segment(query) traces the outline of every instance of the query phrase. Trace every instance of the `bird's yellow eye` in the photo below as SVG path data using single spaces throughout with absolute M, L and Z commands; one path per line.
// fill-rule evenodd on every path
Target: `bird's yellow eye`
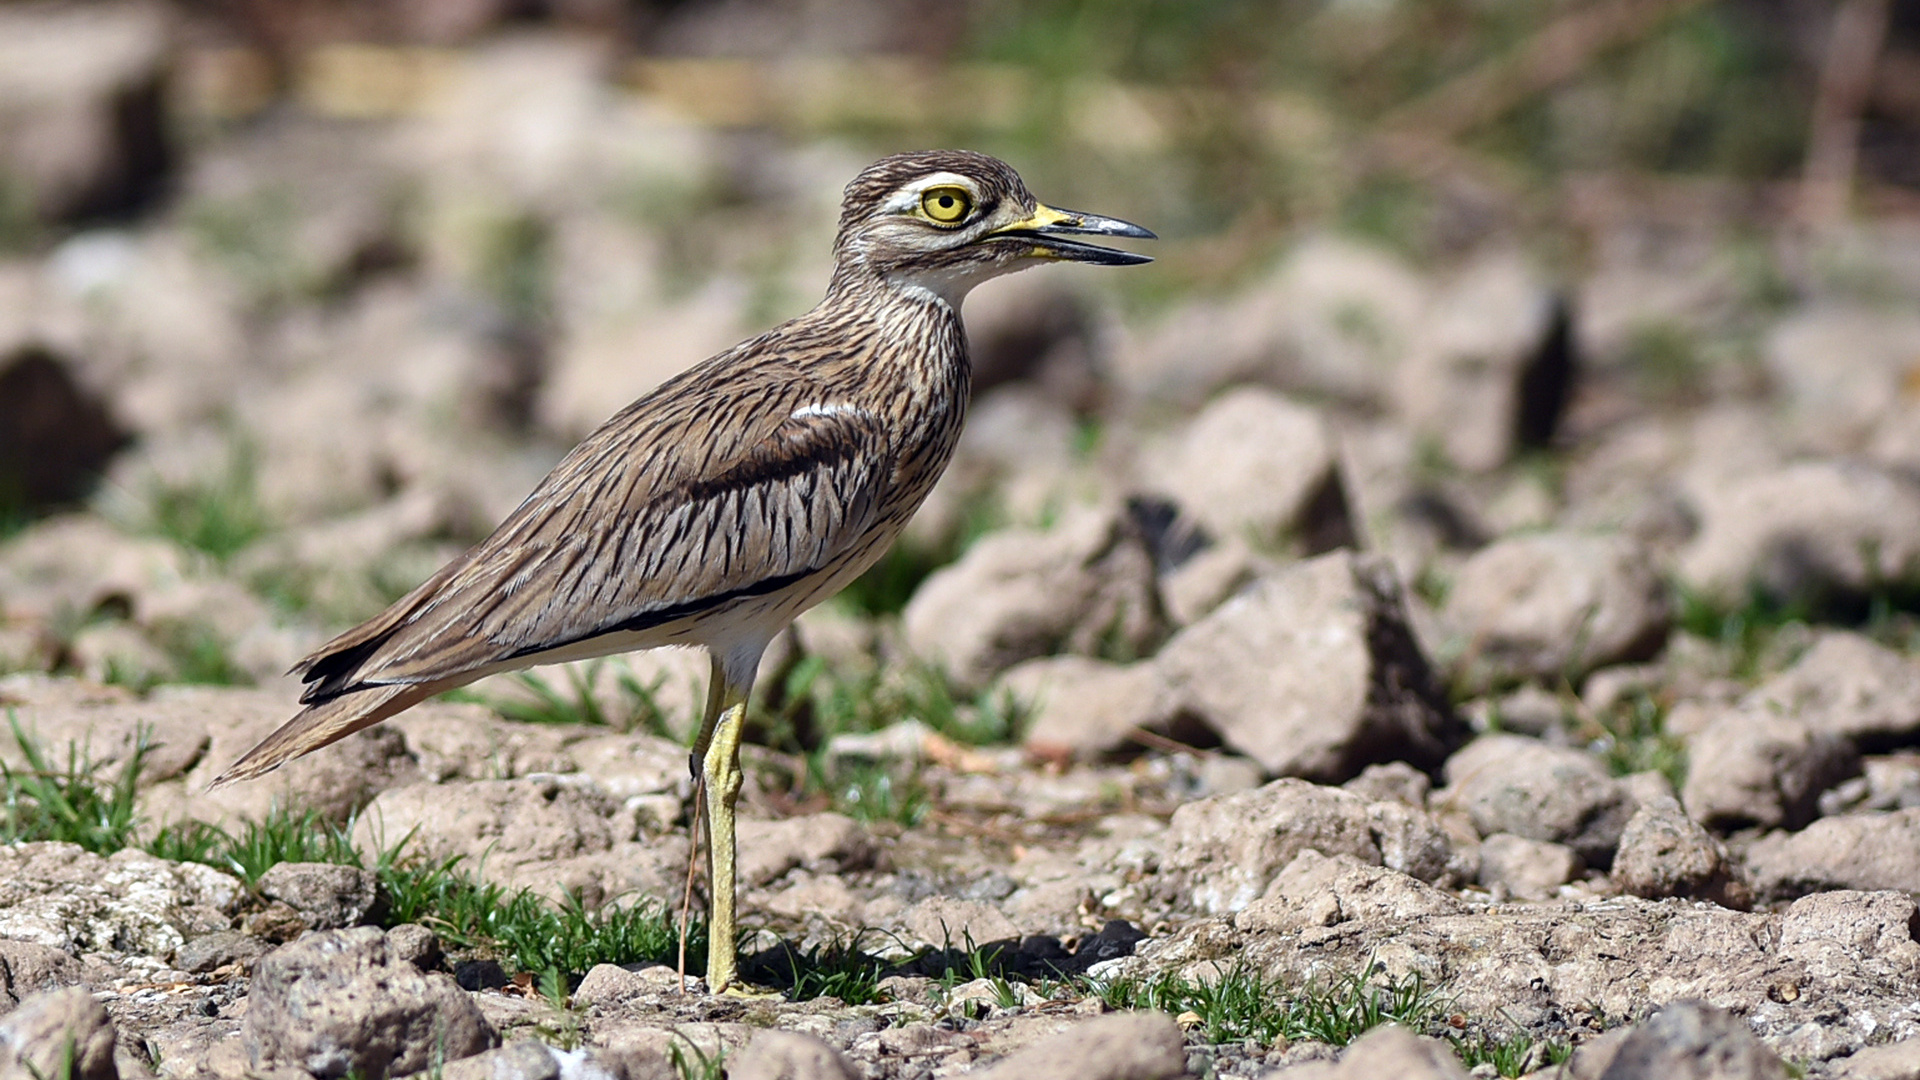
M 924 214 L 933 221 L 940 224 L 953 224 L 962 220 L 972 210 L 972 199 L 966 191 L 957 187 L 938 187 L 927 190 L 922 196 L 921 207 Z

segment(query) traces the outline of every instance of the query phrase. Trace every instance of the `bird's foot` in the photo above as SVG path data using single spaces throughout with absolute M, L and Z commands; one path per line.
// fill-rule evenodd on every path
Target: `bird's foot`
M 743 982 L 735 981 L 719 992 L 719 996 L 744 1000 L 774 1000 L 783 999 L 785 995 L 779 990 Z

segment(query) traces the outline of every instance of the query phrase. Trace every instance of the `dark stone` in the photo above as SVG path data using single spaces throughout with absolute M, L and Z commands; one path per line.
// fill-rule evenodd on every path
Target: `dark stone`
M 82 501 L 111 458 L 129 439 L 112 418 L 107 405 L 78 383 L 61 357 L 40 346 L 29 346 L 0 359 L 0 514 L 26 512 Z
M 452 972 L 456 982 L 463 990 L 474 991 L 499 989 L 509 984 L 510 978 L 502 966 L 494 960 L 472 960 L 458 963 Z
M 1063 971 L 1083 973 L 1094 965 L 1104 961 L 1132 955 L 1137 944 L 1149 936 L 1124 920 L 1109 920 L 1100 931 L 1083 939 L 1071 957 L 1059 965 Z

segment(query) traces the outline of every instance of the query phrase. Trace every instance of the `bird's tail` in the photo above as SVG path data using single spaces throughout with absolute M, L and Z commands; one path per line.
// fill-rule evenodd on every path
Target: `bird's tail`
M 208 785 L 208 791 L 233 782 L 259 777 L 290 761 L 384 720 L 416 704 L 444 688 L 442 683 L 373 686 L 349 692 L 306 708 L 249 751 Z

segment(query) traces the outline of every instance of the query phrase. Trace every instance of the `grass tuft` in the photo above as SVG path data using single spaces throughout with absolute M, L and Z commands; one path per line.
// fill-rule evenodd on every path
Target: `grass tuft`
M 139 776 L 152 744 L 149 732 L 142 730 L 126 763 L 111 775 L 77 744 L 69 744 L 65 764 L 57 766 L 10 710 L 8 719 L 23 768 L 0 763 L 0 842 L 66 841 L 103 856 L 136 845 L 161 858 L 201 863 L 234 874 L 251 886 L 272 866 L 285 862 L 319 862 L 362 867 L 366 862 L 350 840 L 351 829 L 329 821 L 315 811 L 276 807 L 265 819 L 246 822 L 232 831 L 194 820 L 168 823 L 139 844 L 142 825 L 136 806 Z M 672 917 L 663 904 L 646 903 L 589 910 L 575 897 L 556 907 L 528 889 L 515 890 L 478 880 L 458 857 L 437 861 L 408 857 L 406 839 L 377 855 L 371 867 L 389 901 L 386 926 L 415 921 L 433 927 L 452 948 L 502 955 L 524 972 L 579 974 L 600 963 L 669 962 L 677 958 L 679 937 Z M 705 928 L 696 921 L 689 934 L 689 957 L 705 957 Z
M 679 739 L 672 720 L 657 700 L 664 676 L 647 685 L 629 668 L 622 664 L 614 680 L 619 704 L 611 711 L 596 691 L 607 664 L 615 662 L 601 659 L 554 669 L 554 674 L 564 679 L 564 686 L 556 686 L 551 679 L 528 671 L 513 674 L 521 692 L 513 694 L 488 694 L 460 688 L 441 695 L 446 700 L 480 704 L 511 721 L 541 724 L 602 726 L 631 731 L 637 730 L 668 739 Z
M 419 922 L 432 928 L 454 948 L 501 953 L 522 971 L 580 974 L 601 963 L 671 962 L 677 958 L 679 938 L 671 913 L 657 901 L 588 911 L 576 895 L 557 908 L 528 889 L 512 890 L 467 873 L 459 856 L 437 861 L 404 858 L 404 842 L 381 854 L 374 869 L 389 897 L 389 923 Z M 689 930 L 688 949 L 690 966 L 706 953 L 704 925 L 696 921 Z
M 1314 1040 L 1342 1047 L 1382 1023 L 1396 1023 L 1417 1031 L 1429 1029 L 1440 1015 L 1439 999 L 1417 974 L 1381 982 L 1370 978 L 1371 967 L 1320 985 L 1314 981 L 1292 993 L 1279 981 L 1237 963 L 1210 983 L 1190 980 L 1171 971 L 1145 978 L 1122 977 L 1090 986 L 1109 1009 L 1151 1009 L 1176 1015 L 1195 1014 L 1208 1043 L 1217 1044 L 1250 1040 L 1269 1046 L 1279 1040 Z
M 810 782 L 829 794 L 834 810 L 863 823 L 891 821 L 908 828 L 916 825 L 924 818 L 929 806 L 929 792 L 913 770 L 898 775 L 884 763 L 863 763 L 835 770 L 835 775 L 828 777 L 823 763 L 817 756 L 809 759 L 809 767 L 815 774 Z
M 1514 1078 L 1564 1063 L 1572 1057 L 1573 1048 L 1570 1042 L 1553 1039 L 1537 1039 L 1523 1032 L 1503 1038 L 1483 1037 L 1477 1038 L 1455 1035 L 1447 1036 L 1464 1065 L 1470 1070 L 1489 1064 L 1501 1077 Z
M 776 957 L 762 955 L 753 959 L 754 976 L 781 989 L 793 1000 L 810 1000 L 823 997 L 833 997 L 849 1005 L 875 1004 L 884 1000 L 878 985 L 888 973 L 890 964 L 860 948 L 866 931 L 862 930 L 846 940 L 837 938 L 801 952 L 783 941 Z
M 723 1047 L 710 1056 L 696 1044 L 681 1037 L 687 1048 L 683 1050 L 681 1041 L 672 1042 L 669 1047 L 670 1061 L 681 1080 L 725 1080 L 726 1072 L 724 1066 L 725 1052 Z
M 138 825 L 136 796 L 139 773 L 152 746 L 150 730 L 143 727 L 137 732 L 132 754 L 113 777 L 106 776 L 107 764 L 94 762 L 81 744 L 68 743 L 64 765 L 55 765 L 34 737 L 24 730 L 13 710 L 8 710 L 8 725 L 24 767 L 13 768 L 0 761 L 0 842 L 56 841 L 74 843 L 95 854 L 108 855 L 131 845 Z
M 269 529 L 268 517 L 258 498 L 255 463 L 251 451 L 242 446 L 235 446 L 224 473 L 191 484 L 154 486 L 147 496 L 145 508 L 146 530 L 222 563 L 260 539 Z
M 538 1024 L 537 1029 L 543 1041 L 567 1051 L 578 1049 L 583 1040 L 580 1010 L 571 999 L 568 979 L 558 967 L 549 967 L 540 974 L 536 987 L 540 997 L 551 1010 L 550 1018 Z
M 1665 730 L 1666 708 L 1652 696 L 1642 693 L 1634 695 L 1594 723 L 1598 730 L 1588 733 L 1592 746 L 1602 755 L 1612 775 L 1622 776 L 1645 771 L 1661 772 L 1677 790 L 1684 786 L 1688 764 L 1685 740 Z
M 1745 681 L 1752 681 L 1763 674 L 1776 637 L 1788 627 L 1807 624 L 1813 617 L 1810 605 L 1778 601 L 1757 590 L 1750 593 L 1745 603 L 1736 606 L 1719 603 L 1693 590 L 1682 587 L 1677 589 L 1676 625 L 1686 632 L 1715 642 L 1729 655 L 1729 675 Z

